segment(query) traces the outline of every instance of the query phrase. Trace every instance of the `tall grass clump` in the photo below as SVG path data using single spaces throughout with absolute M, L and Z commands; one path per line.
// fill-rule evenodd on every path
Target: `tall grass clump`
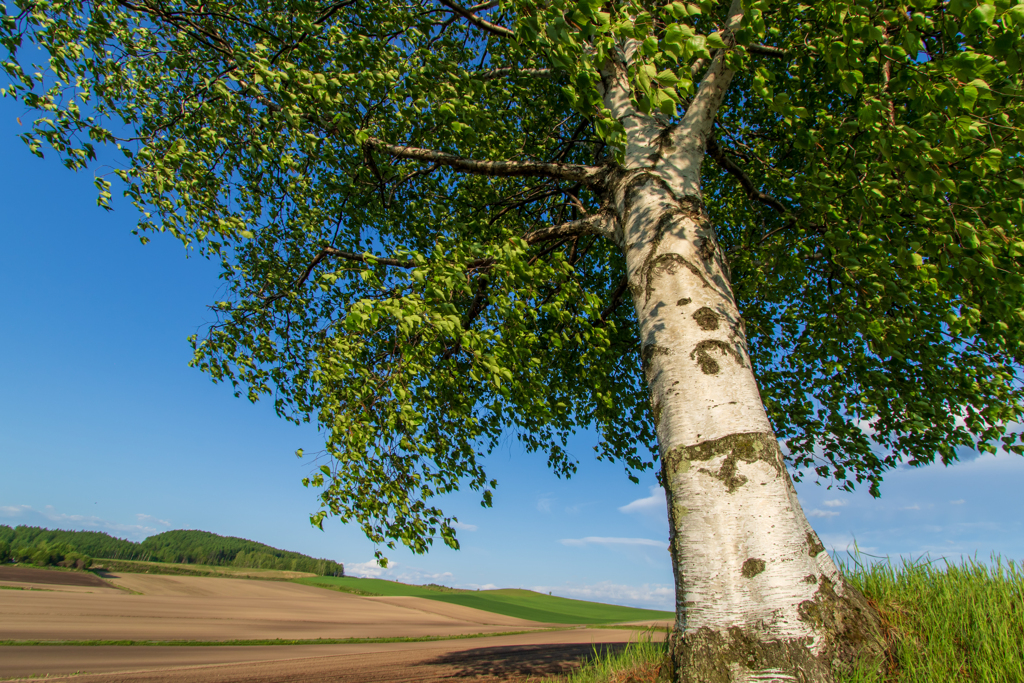
M 623 649 L 617 651 L 610 649 L 600 650 L 595 646 L 594 656 L 589 659 L 578 669 L 565 677 L 565 683 L 654 683 L 668 650 L 666 633 L 652 629 L 644 632 L 636 641 L 631 642 Z
M 989 564 L 968 558 L 958 563 L 922 559 L 869 563 L 857 552 L 840 564 L 848 581 L 862 591 L 879 612 L 888 646 L 884 663 L 864 663 L 858 671 L 836 674 L 836 683 L 1024 683 L 1024 566 L 995 556 Z M 655 683 L 667 650 L 664 636 L 650 631 L 621 651 L 599 651 L 579 669 L 562 680 L 566 683 Z
M 958 564 L 920 559 L 866 564 L 860 554 L 852 554 L 843 568 L 843 573 L 877 608 L 883 621 L 888 647 L 884 673 L 866 668 L 840 678 L 840 683 L 932 683 L 936 682 L 1001 683 L 1024 680 L 1024 572 L 1021 565 L 995 557 L 989 565 L 969 558 Z

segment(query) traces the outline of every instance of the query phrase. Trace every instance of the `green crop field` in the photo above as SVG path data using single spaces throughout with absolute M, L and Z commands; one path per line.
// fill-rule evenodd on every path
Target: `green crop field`
M 295 580 L 297 583 L 334 589 L 361 595 L 408 596 L 425 598 L 518 618 L 552 624 L 606 624 L 653 620 L 674 619 L 674 613 L 597 603 L 552 596 L 526 590 L 512 589 L 469 591 L 438 587 L 409 585 L 378 579 L 362 579 L 347 577 L 312 577 Z

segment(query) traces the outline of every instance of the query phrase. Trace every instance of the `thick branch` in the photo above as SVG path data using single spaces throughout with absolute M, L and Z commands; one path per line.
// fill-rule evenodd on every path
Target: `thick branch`
M 545 241 L 561 239 L 588 234 L 610 237 L 614 234 L 614 213 L 609 209 L 603 209 L 598 212 L 587 217 L 534 231 L 524 236 L 524 240 L 530 245 Z
M 589 166 L 559 163 L 479 160 L 467 159 L 435 150 L 406 146 L 391 145 L 375 138 L 369 138 L 364 144 L 369 148 L 382 151 L 395 157 L 435 163 L 467 173 L 496 177 L 546 177 L 562 179 L 589 185 L 601 184 L 609 170 L 604 167 Z
M 489 22 L 479 17 L 473 12 L 454 3 L 449 0 L 438 0 L 438 2 L 451 10 L 467 19 L 470 23 L 480 28 L 493 34 L 505 37 L 513 37 L 514 33 L 512 30 Z
M 528 68 L 522 69 L 511 67 L 500 67 L 481 71 L 474 73 L 473 76 L 482 80 L 493 80 L 507 76 L 514 77 L 518 76 L 535 77 L 548 77 L 555 73 L 554 69 L 546 68 Z
M 712 125 L 718 109 L 725 96 L 734 72 L 725 65 L 725 50 L 717 50 L 710 67 L 703 78 L 690 106 L 672 135 L 673 143 L 680 143 L 684 140 L 703 140 L 710 134 Z M 723 38 L 729 47 L 735 46 L 735 32 L 740 26 L 743 16 L 742 0 L 733 0 L 730 8 L 726 29 L 723 33 Z
M 785 58 L 789 56 L 788 51 L 783 49 L 761 44 L 754 44 L 746 46 L 747 51 L 752 54 L 756 54 L 762 56 L 777 58 Z
M 706 143 L 707 154 L 724 170 L 737 179 L 747 195 L 749 199 L 757 201 L 771 208 L 784 216 L 788 216 L 790 212 L 776 199 L 756 189 L 752 181 L 732 159 L 727 156 L 714 137 L 709 137 Z

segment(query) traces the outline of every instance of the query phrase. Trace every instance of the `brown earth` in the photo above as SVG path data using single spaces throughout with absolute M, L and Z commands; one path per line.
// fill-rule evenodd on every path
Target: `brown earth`
M 0 582 L 42 584 L 97 587 L 109 587 L 104 581 L 92 573 L 10 566 L 0 566 Z
M 179 682 L 204 683 L 335 682 L 339 683 L 459 681 L 506 681 L 563 674 L 576 667 L 597 649 L 620 648 L 636 636 L 634 631 L 574 629 L 440 642 L 244 647 L 69 646 L 5 647 L 0 652 L 0 677 L 22 679 L 45 676 L 49 680 L 64 680 L 76 683 Z
M 297 584 L 208 577 L 111 574 L 111 582 L 127 590 L 118 590 L 107 586 L 63 586 L 53 583 L 53 591 L 0 591 L 0 640 L 209 640 L 411 637 L 482 634 L 478 637 L 445 641 L 262 646 L 200 646 L 16 645 L 0 646 L 0 679 L 43 677 L 95 683 L 184 681 L 202 683 L 293 681 L 379 682 L 461 680 L 498 681 L 565 673 L 598 647 L 621 647 L 636 636 L 636 631 L 609 629 L 545 630 L 551 626 L 416 597 L 363 597 Z M 530 632 L 503 636 L 489 633 L 526 630 Z M 17 575 L 39 583 L 39 573 Z M 69 572 L 49 572 L 83 577 Z
M 74 592 L 0 591 L 0 640 L 208 640 L 213 641 L 279 639 L 287 640 L 445 636 L 546 628 L 546 625 L 458 606 L 434 606 L 427 600 L 391 603 L 300 584 L 225 578 L 121 574 L 108 576 L 113 584 L 133 591 Z

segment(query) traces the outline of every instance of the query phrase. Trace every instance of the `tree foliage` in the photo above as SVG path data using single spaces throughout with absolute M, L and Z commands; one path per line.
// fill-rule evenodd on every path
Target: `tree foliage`
M 226 537 L 200 530 L 174 530 L 150 536 L 139 543 L 113 537 L 102 532 L 55 530 L 21 525 L 13 528 L 0 524 L 0 562 L 8 560 L 2 551 L 6 548 L 9 556 L 15 561 L 28 561 L 38 564 L 58 564 L 69 553 L 105 559 L 197 564 L 283 570 L 314 573 L 320 575 L 344 576 L 343 564 L 329 560 L 313 558 L 303 554 L 279 549 L 260 543 L 235 537 Z M 58 557 L 52 561 L 37 561 L 37 557 L 44 557 L 39 553 L 49 553 L 48 557 Z
M 601 100 L 602 68 L 629 47 L 633 105 L 667 125 L 678 122 L 712 57 L 724 59 L 737 72 L 707 148 L 702 198 L 726 251 L 766 409 L 795 466 L 847 488 L 866 481 L 874 494 L 886 470 L 905 463 L 953 462 L 962 448 L 1022 450 L 1011 427 L 1022 418 L 1024 195 L 1021 62 L 1024 4 L 1005 0 L 913 0 L 746 1 L 742 26 L 726 43 L 724 2 L 493 1 L 465 9 L 447 0 L 346 1 L 8 0 L 0 40 L 7 51 L 8 94 L 41 114 L 24 140 L 40 155 L 48 145 L 74 170 L 96 159 L 96 143 L 113 144 L 124 156 L 111 176 L 97 175 L 100 205 L 108 207 L 114 182 L 140 210 L 139 236 L 165 231 L 222 263 L 226 295 L 213 305 L 218 320 L 194 340 L 196 366 L 253 400 L 269 395 L 281 416 L 321 426 L 327 450 L 306 483 L 320 492 L 319 525 L 328 513 L 359 522 L 372 541 L 425 550 L 436 536 L 457 547 L 452 523 L 433 499 L 467 485 L 489 506 L 494 486 L 481 459 L 510 431 L 565 477 L 578 465 L 566 444 L 575 429 L 596 429 L 598 458 L 621 462 L 631 474 L 658 459 L 639 359 L 635 315 L 627 304 L 621 251 L 592 228 L 609 205 L 605 180 L 620 164 L 630 136 Z

